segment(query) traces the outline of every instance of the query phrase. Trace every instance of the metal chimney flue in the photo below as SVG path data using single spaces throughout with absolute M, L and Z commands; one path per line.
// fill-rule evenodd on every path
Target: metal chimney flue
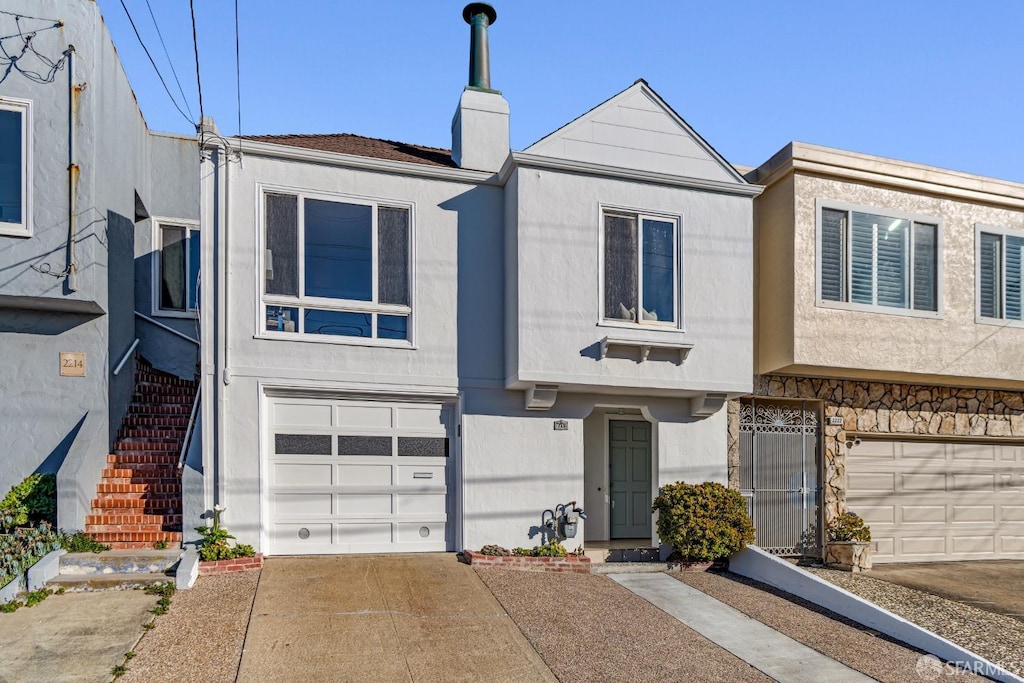
M 463 9 L 463 18 L 471 27 L 470 57 L 469 68 L 469 87 L 485 90 L 491 90 L 490 79 L 488 33 L 488 27 L 496 22 L 497 14 L 493 7 L 485 3 L 471 3 Z

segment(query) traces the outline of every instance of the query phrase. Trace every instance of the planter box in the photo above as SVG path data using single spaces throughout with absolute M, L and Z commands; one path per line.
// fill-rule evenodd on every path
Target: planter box
M 229 560 L 214 561 L 208 562 L 199 562 L 199 575 L 207 575 L 231 572 L 245 571 L 253 569 L 258 569 L 262 568 L 264 559 L 262 554 L 257 554 L 251 557 L 236 558 Z
M 852 542 L 831 542 L 826 545 L 824 561 L 827 567 L 853 572 L 869 571 L 872 567 L 870 553 L 870 543 L 850 541 Z
M 571 555 L 564 557 L 537 557 L 484 555 L 475 551 L 465 550 L 460 555 L 461 561 L 474 567 L 493 567 L 526 571 L 563 572 L 589 574 L 591 570 L 591 561 L 589 557 Z

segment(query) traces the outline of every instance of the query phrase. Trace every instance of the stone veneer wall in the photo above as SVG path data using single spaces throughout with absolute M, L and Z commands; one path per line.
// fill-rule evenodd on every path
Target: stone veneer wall
M 755 376 L 753 398 L 764 398 L 821 401 L 823 422 L 823 504 L 825 524 L 845 510 L 845 465 L 847 432 L 888 434 L 895 438 L 902 436 L 969 437 L 990 439 L 1013 438 L 1024 439 L 1024 393 L 1005 391 L 829 379 L 774 376 Z M 728 406 L 729 485 L 739 489 L 739 417 L 740 401 L 734 399 Z M 843 419 L 843 426 L 828 426 L 828 418 L 837 416 Z

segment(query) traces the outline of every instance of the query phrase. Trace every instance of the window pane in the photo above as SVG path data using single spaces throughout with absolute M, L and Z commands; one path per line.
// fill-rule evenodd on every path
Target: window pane
M 392 456 L 392 438 L 387 436 L 338 436 L 338 454 L 342 456 Z
M 982 233 L 980 237 L 979 270 L 979 295 L 980 313 L 981 317 L 1002 318 L 1002 276 L 1001 236 L 987 233 Z
M 201 233 L 197 230 L 190 230 L 188 234 L 187 284 L 188 296 L 187 301 L 189 310 L 195 310 L 197 307 L 197 290 L 201 256 Z
M 408 337 L 408 318 L 404 316 L 398 316 L 378 315 L 377 326 L 377 338 L 406 340 Z
M 22 201 L 22 175 L 23 171 L 22 148 L 22 114 L 16 111 L 0 110 L 0 222 L 13 223 L 21 223 L 23 214 Z
M 914 277 L 913 308 L 918 310 L 937 311 L 937 226 L 915 223 L 913 227 L 914 231 Z
M 319 334 L 368 338 L 372 337 L 371 328 L 371 314 L 365 313 L 344 312 L 306 309 L 304 319 L 304 332 L 308 334 Z
M 851 252 L 850 301 L 857 303 L 874 304 L 874 261 L 873 257 L 874 233 L 874 227 L 873 216 L 853 212 L 851 224 Z
M 290 195 L 267 194 L 265 199 L 266 223 L 266 246 L 265 261 L 266 293 L 289 296 L 298 296 L 298 238 L 297 197 Z
M 820 274 L 821 280 L 821 296 L 823 300 L 836 301 L 846 301 L 845 286 L 846 281 L 845 268 L 846 230 L 847 212 L 841 211 L 822 209 L 822 225 L 821 264 Z
M 266 313 L 266 331 L 297 332 L 298 309 L 278 306 L 267 306 Z
M 185 311 L 185 229 L 180 227 L 168 227 L 161 227 L 161 291 L 160 307 L 163 309 Z
M 307 199 L 304 203 L 305 257 L 304 294 L 310 296 L 367 301 L 372 300 L 372 211 L 370 206 Z
M 674 321 L 675 306 L 674 297 L 674 223 L 666 221 L 643 220 L 643 302 L 640 314 L 640 320 L 657 321 Z
M 275 434 L 275 454 L 286 455 L 331 455 L 331 435 Z
M 1004 277 L 1006 293 L 1005 310 L 1005 318 L 1017 320 L 1022 320 L 1022 304 L 1021 300 L 1022 290 L 1022 250 L 1024 250 L 1024 239 L 1012 236 L 1005 236 L 1005 272 Z
M 448 457 L 449 453 L 448 439 L 443 437 L 398 437 L 398 456 L 426 457 Z
M 877 305 L 901 308 L 907 308 L 909 304 L 907 295 L 909 270 L 908 265 L 909 221 L 879 216 L 875 216 L 877 251 L 876 278 Z
M 636 219 L 631 217 L 605 215 L 604 295 L 605 299 L 605 318 L 613 319 L 636 320 L 638 276 L 637 278 L 638 262 L 636 227 Z
M 382 303 L 408 305 L 409 301 L 408 290 L 408 270 L 409 212 L 405 209 L 379 207 L 378 215 L 378 301 Z

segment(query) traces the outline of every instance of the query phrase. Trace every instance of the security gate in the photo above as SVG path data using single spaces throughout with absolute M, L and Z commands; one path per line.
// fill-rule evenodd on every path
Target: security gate
M 763 549 L 776 555 L 820 555 L 820 539 L 818 526 L 820 495 L 819 476 L 819 421 L 816 406 L 803 401 L 774 401 L 751 399 L 741 402 L 739 431 L 740 469 L 740 488 L 747 501 L 756 532 L 756 543 Z

